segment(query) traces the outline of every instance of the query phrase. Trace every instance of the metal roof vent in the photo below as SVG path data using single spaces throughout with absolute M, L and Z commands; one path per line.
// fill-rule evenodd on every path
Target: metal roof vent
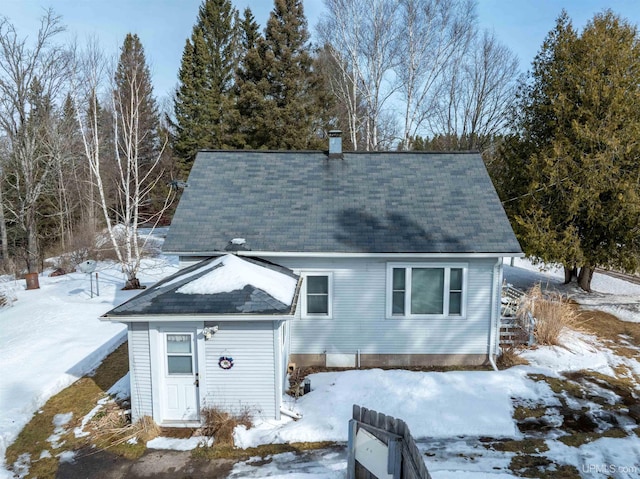
M 229 241 L 229 242 L 225 248 L 226 251 L 231 251 L 229 252 L 238 251 L 247 251 L 251 250 L 246 246 L 246 239 L 244 238 L 234 238 Z
M 332 130 L 328 132 L 329 140 L 329 159 L 343 159 L 342 142 L 342 131 L 338 130 Z

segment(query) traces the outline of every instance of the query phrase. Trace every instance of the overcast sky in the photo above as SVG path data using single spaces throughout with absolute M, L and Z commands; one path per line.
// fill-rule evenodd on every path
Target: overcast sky
M 74 36 L 81 42 L 88 37 L 97 36 L 103 48 L 112 55 L 116 55 L 127 32 L 137 33 L 141 40 L 152 71 L 154 88 L 158 97 L 169 95 L 176 86 L 178 69 L 186 38 L 190 36 L 201 0 L 0 0 L 0 14 L 8 18 L 17 27 L 19 35 L 35 35 L 42 12 L 50 6 L 62 17 L 67 28 L 69 37 Z M 555 20 L 563 7 L 567 10 L 576 27 L 581 28 L 596 13 L 608 8 L 628 19 L 633 24 L 640 24 L 640 0 L 479 0 L 477 13 L 481 27 L 495 31 L 496 35 L 518 55 L 522 72 L 528 70 L 532 60 L 548 31 L 552 30 Z M 258 21 L 263 27 L 273 6 L 273 0 L 232 0 L 240 11 L 249 5 Z M 304 0 L 305 12 L 309 22 L 309 30 L 313 34 L 317 20 L 323 9 L 323 0 Z

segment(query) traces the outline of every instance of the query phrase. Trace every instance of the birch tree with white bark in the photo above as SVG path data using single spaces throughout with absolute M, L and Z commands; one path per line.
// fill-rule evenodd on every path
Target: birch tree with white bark
M 148 236 L 141 239 L 138 229 L 142 222 L 150 222 L 154 226 L 170 204 L 173 194 L 169 192 L 162 208 L 151 217 L 142 217 L 141 208 L 162 176 L 158 168 L 166 143 L 166 138 L 151 153 L 148 148 L 148 138 L 151 133 L 143 127 L 142 117 L 147 113 L 150 90 L 149 72 L 143 55 L 129 55 L 123 65 L 124 46 L 118 68 L 112 75 L 107 75 L 107 63 L 95 41 L 80 57 L 76 65 L 76 110 L 86 158 L 90 167 L 93 184 L 97 192 L 98 203 L 106 226 L 107 233 L 126 278 L 125 289 L 140 289 L 141 285 L 137 276 L 140 270 L 143 252 Z M 100 132 L 100 108 L 98 101 L 101 89 L 105 84 L 109 84 L 107 97 L 111 108 L 113 143 L 113 152 L 104 151 L 109 144 Z M 114 158 L 117 178 L 116 198 L 109 198 L 105 170 L 107 158 Z M 81 84 L 86 86 L 81 95 Z
M 330 51 L 339 69 L 332 75 L 330 85 L 332 92 L 340 103 L 346 105 L 349 114 L 346 128 L 354 145 L 359 144 L 358 135 L 364 136 L 366 149 L 383 149 L 394 144 L 404 149 L 412 149 L 412 142 L 418 135 L 460 138 L 488 138 L 501 130 L 508 105 L 513 98 L 512 89 L 518 70 L 513 54 L 490 34 L 479 34 L 474 0 L 324 0 L 327 12 L 318 24 L 317 31 L 325 51 Z M 478 147 L 478 142 L 456 142 L 451 148 Z
M 399 52 L 396 73 L 399 96 L 403 109 L 403 123 L 401 143 L 405 149 L 411 149 L 412 139 L 425 127 L 438 104 L 438 98 L 442 95 L 443 77 L 456 70 L 451 67 L 467 54 L 474 31 L 475 14 L 474 3 L 469 0 L 401 0 L 400 5 L 400 13 L 398 29 Z
M 331 86 L 338 99 L 347 105 L 349 116 L 348 130 L 352 144 L 357 146 L 359 130 L 363 130 L 365 150 L 375 150 L 379 148 L 381 140 L 385 135 L 380 129 L 382 117 L 388 102 L 395 90 L 392 86 L 392 72 L 397 63 L 397 22 L 398 2 L 394 0 L 324 0 L 325 6 L 328 13 L 320 22 L 317 29 L 321 41 L 325 44 L 330 45 L 337 65 L 341 68 L 340 75 Z M 361 115 L 360 102 L 365 104 L 364 116 Z

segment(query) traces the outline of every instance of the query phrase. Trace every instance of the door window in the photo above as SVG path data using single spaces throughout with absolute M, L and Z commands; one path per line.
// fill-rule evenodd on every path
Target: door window
M 190 333 L 180 334 L 171 333 L 166 335 L 167 367 L 167 371 L 169 375 L 180 374 L 193 374 L 193 368 L 192 336 Z

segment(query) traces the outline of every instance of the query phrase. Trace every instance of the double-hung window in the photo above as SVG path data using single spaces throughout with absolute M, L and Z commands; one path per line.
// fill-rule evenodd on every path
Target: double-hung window
M 415 264 L 393 263 L 387 265 L 387 316 L 391 318 L 430 318 L 463 317 L 466 313 L 466 265 L 460 264 L 443 265 L 435 264 Z
M 332 318 L 332 274 L 329 272 L 305 272 L 303 281 L 302 296 L 302 317 L 307 318 Z

